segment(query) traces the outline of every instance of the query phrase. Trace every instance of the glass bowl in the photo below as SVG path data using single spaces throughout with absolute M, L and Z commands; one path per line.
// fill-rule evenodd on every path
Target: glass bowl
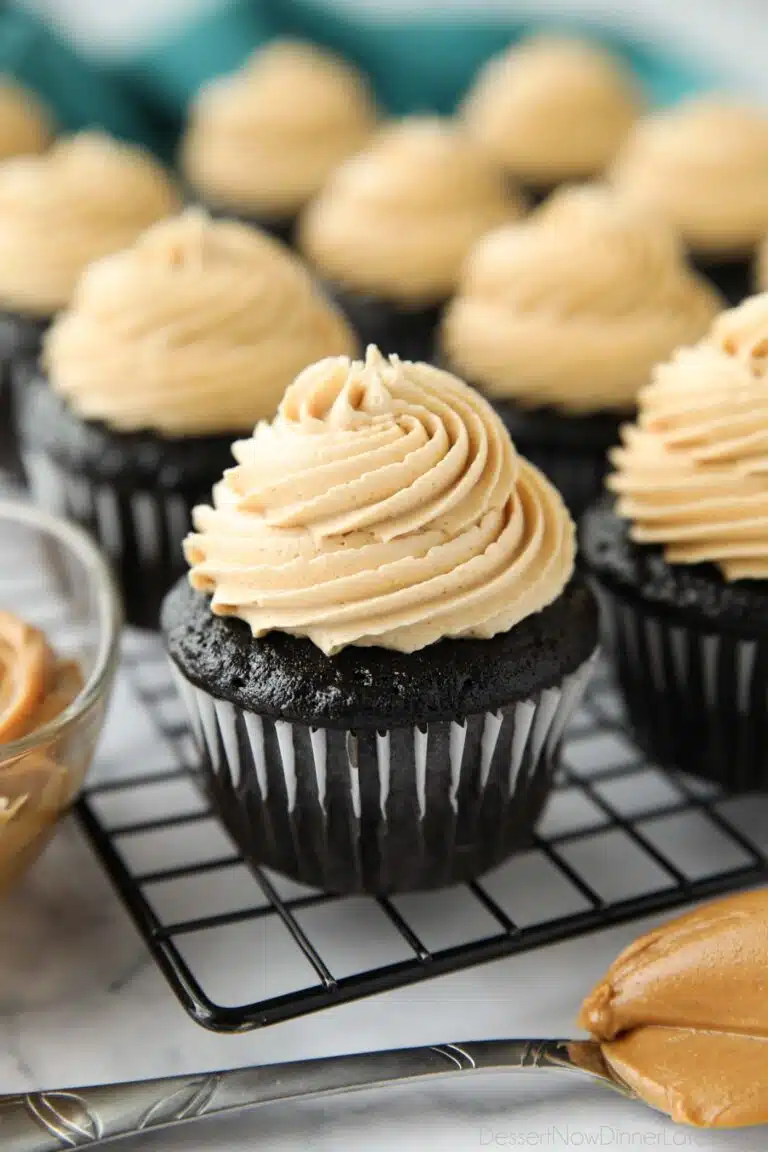
M 46 846 L 61 815 L 67 811 L 82 787 L 101 730 L 118 658 L 122 614 L 119 597 L 108 565 L 90 538 L 81 529 L 21 502 L 0 500 L 0 607 L 43 631 L 56 656 L 77 662 L 84 683 L 70 704 L 54 718 L 26 737 L 0 744 L 0 895 L 4 895 Z

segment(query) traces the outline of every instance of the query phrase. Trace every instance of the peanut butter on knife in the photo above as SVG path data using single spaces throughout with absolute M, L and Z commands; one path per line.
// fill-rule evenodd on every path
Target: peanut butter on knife
M 645 1101 L 680 1122 L 703 1127 L 736 1127 L 768 1123 L 768 889 L 759 889 L 716 901 L 671 921 L 634 942 L 617 959 L 583 1004 L 578 1022 L 601 1043 L 602 1054 L 610 1069 Z

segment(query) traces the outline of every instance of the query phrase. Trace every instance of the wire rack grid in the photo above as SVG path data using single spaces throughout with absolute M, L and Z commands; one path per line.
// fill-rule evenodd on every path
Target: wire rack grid
M 768 869 L 768 797 L 727 798 L 693 778 L 667 775 L 645 761 L 632 744 L 607 669 L 601 665 L 565 738 L 562 773 L 531 847 L 478 881 L 446 891 L 387 898 L 335 896 L 308 889 L 264 870 L 248 868 L 212 815 L 197 783 L 195 751 L 159 640 L 135 635 L 126 642 L 122 675 L 123 709 L 132 709 L 131 722 L 149 724 L 145 754 L 120 750 L 120 772 L 98 775 L 76 807 L 81 824 L 173 990 L 192 1017 L 214 1032 L 240 1032 L 562 940 L 737 887 L 764 877 Z

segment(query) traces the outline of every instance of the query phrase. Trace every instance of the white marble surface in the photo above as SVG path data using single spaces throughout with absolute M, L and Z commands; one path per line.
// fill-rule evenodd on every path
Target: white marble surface
M 7 1091 L 162 1075 L 251 1063 L 268 1063 L 348 1051 L 480 1037 L 569 1035 L 580 998 L 616 954 L 645 924 L 631 925 L 240 1036 L 225 1037 L 206 1032 L 188 1018 L 172 996 L 74 823 L 69 823 L 0 917 L 0 1003 L 4 1041 L 0 1055 L 0 1086 Z M 687 1147 L 757 1152 L 765 1148 L 765 1132 L 715 1135 L 678 1129 L 662 1118 L 568 1077 L 532 1073 L 521 1076 L 475 1076 L 428 1086 L 383 1090 L 309 1104 L 273 1105 L 244 1116 L 208 1121 L 174 1134 L 160 1133 L 124 1143 L 125 1152 L 190 1150 L 367 1149 L 471 1149 L 485 1147 Z M 138 716 L 128 687 L 119 687 L 94 773 L 115 777 L 166 756 L 148 719 Z M 236 968 L 244 978 L 253 966 L 248 955 L 207 958 Z

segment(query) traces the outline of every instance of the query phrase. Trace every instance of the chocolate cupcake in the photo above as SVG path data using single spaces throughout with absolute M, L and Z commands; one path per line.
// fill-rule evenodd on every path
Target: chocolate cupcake
M 203 772 L 214 807 L 247 857 L 311 885 L 335 891 L 394 892 L 470 880 L 528 842 L 551 785 L 563 727 L 582 687 L 596 640 L 596 609 L 589 590 L 574 573 L 574 529 L 561 499 L 543 475 L 518 456 L 501 422 L 484 399 L 458 379 L 431 366 L 383 358 L 370 347 L 365 364 L 331 359 L 304 370 L 286 394 L 276 419 L 233 448 L 237 462 L 214 491 L 214 506 L 195 509 L 196 532 L 185 543 L 192 576 L 172 590 L 163 609 L 163 625 L 175 671 L 203 752 Z
M 629 69 L 604 49 L 581 40 L 542 34 L 515 45 L 486 63 L 457 113 L 466 128 L 504 170 L 538 202 L 559 184 L 601 177 L 643 108 L 643 101 Z
M 506 187 L 502 174 L 467 137 L 447 121 L 426 117 L 412 117 L 382 128 L 365 150 L 340 167 L 302 218 L 299 233 L 300 248 L 317 271 L 325 279 L 359 333 L 361 344 L 376 343 L 384 352 L 419 361 L 432 359 L 435 329 L 445 303 L 457 285 L 462 264 L 473 243 L 489 229 L 523 214 L 523 201 Z
M 575 516 L 601 492 L 607 449 L 617 441 L 619 424 L 633 410 L 636 393 L 648 380 L 652 366 L 682 343 L 695 341 L 707 330 L 721 303 L 715 291 L 688 267 L 680 245 L 665 223 L 622 201 L 598 184 L 559 190 L 526 220 L 491 232 L 476 245 L 466 263 L 458 293 L 447 310 L 441 333 L 441 358 L 448 368 L 460 372 L 492 400 L 521 451 L 552 478 Z
M 92 264 L 81 280 L 69 310 L 59 316 L 44 339 L 43 374 L 31 377 L 17 393 L 19 427 L 25 467 L 33 494 L 48 510 L 74 518 L 94 533 L 114 563 L 122 585 L 129 623 L 147 627 L 156 626 L 162 595 L 184 568 L 181 544 L 190 523 L 191 508 L 205 498 L 229 461 L 232 437 L 249 432 L 258 419 L 271 415 L 297 370 L 318 357 L 354 351 L 355 339 L 346 323 L 317 290 L 305 268 L 277 241 L 238 222 L 213 222 L 197 209 L 151 227 L 131 248 Z
M 757 247 L 768 231 L 768 114 L 765 110 L 739 105 L 725 98 L 707 97 L 693 100 L 641 120 L 628 138 L 612 169 L 611 179 L 622 194 L 665 215 L 681 233 L 698 267 L 712 279 L 731 305 L 735 305 L 752 292 L 752 264 Z
M 51 116 L 36 95 L 8 76 L 0 75 L 0 162 L 17 156 L 41 153 L 48 147 L 53 137 L 54 128 Z
M 768 786 L 765 750 L 768 737 L 768 505 L 766 435 L 768 424 L 768 294 L 753 298 L 717 319 L 710 334 L 694 348 L 683 349 L 656 370 L 652 384 L 640 393 L 638 420 L 623 430 L 622 446 L 614 451 L 608 486 L 617 503 L 603 502 L 585 515 L 582 532 L 583 559 L 602 593 L 610 646 L 636 738 L 648 755 L 664 767 L 706 777 L 735 792 Z
M 319 191 L 337 165 L 362 147 L 376 125 L 377 109 L 366 81 L 353 66 L 309 43 L 281 39 L 259 50 L 239 73 L 212 81 L 201 90 L 192 108 L 181 154 L 182 167 L 193 195 L 212 211 L 232 215 L 262 227 L 289 241 L 298 214 Z
M 0 166 L 0 420 L 9 433 L 5 463 L 12 463 L 13 427 L 10 378 L 15 367 L 36 361 L 42 337 L 54 314 L 69 303 L 77 278 L 89 262 L 128 245 L 148 225 L 174 211 L 179 204 L 175 189 L 162 168 L 143 150 L 113 140 L 102 134 L 90 132 L 59 140 L 46 154 L 9 159 Z

